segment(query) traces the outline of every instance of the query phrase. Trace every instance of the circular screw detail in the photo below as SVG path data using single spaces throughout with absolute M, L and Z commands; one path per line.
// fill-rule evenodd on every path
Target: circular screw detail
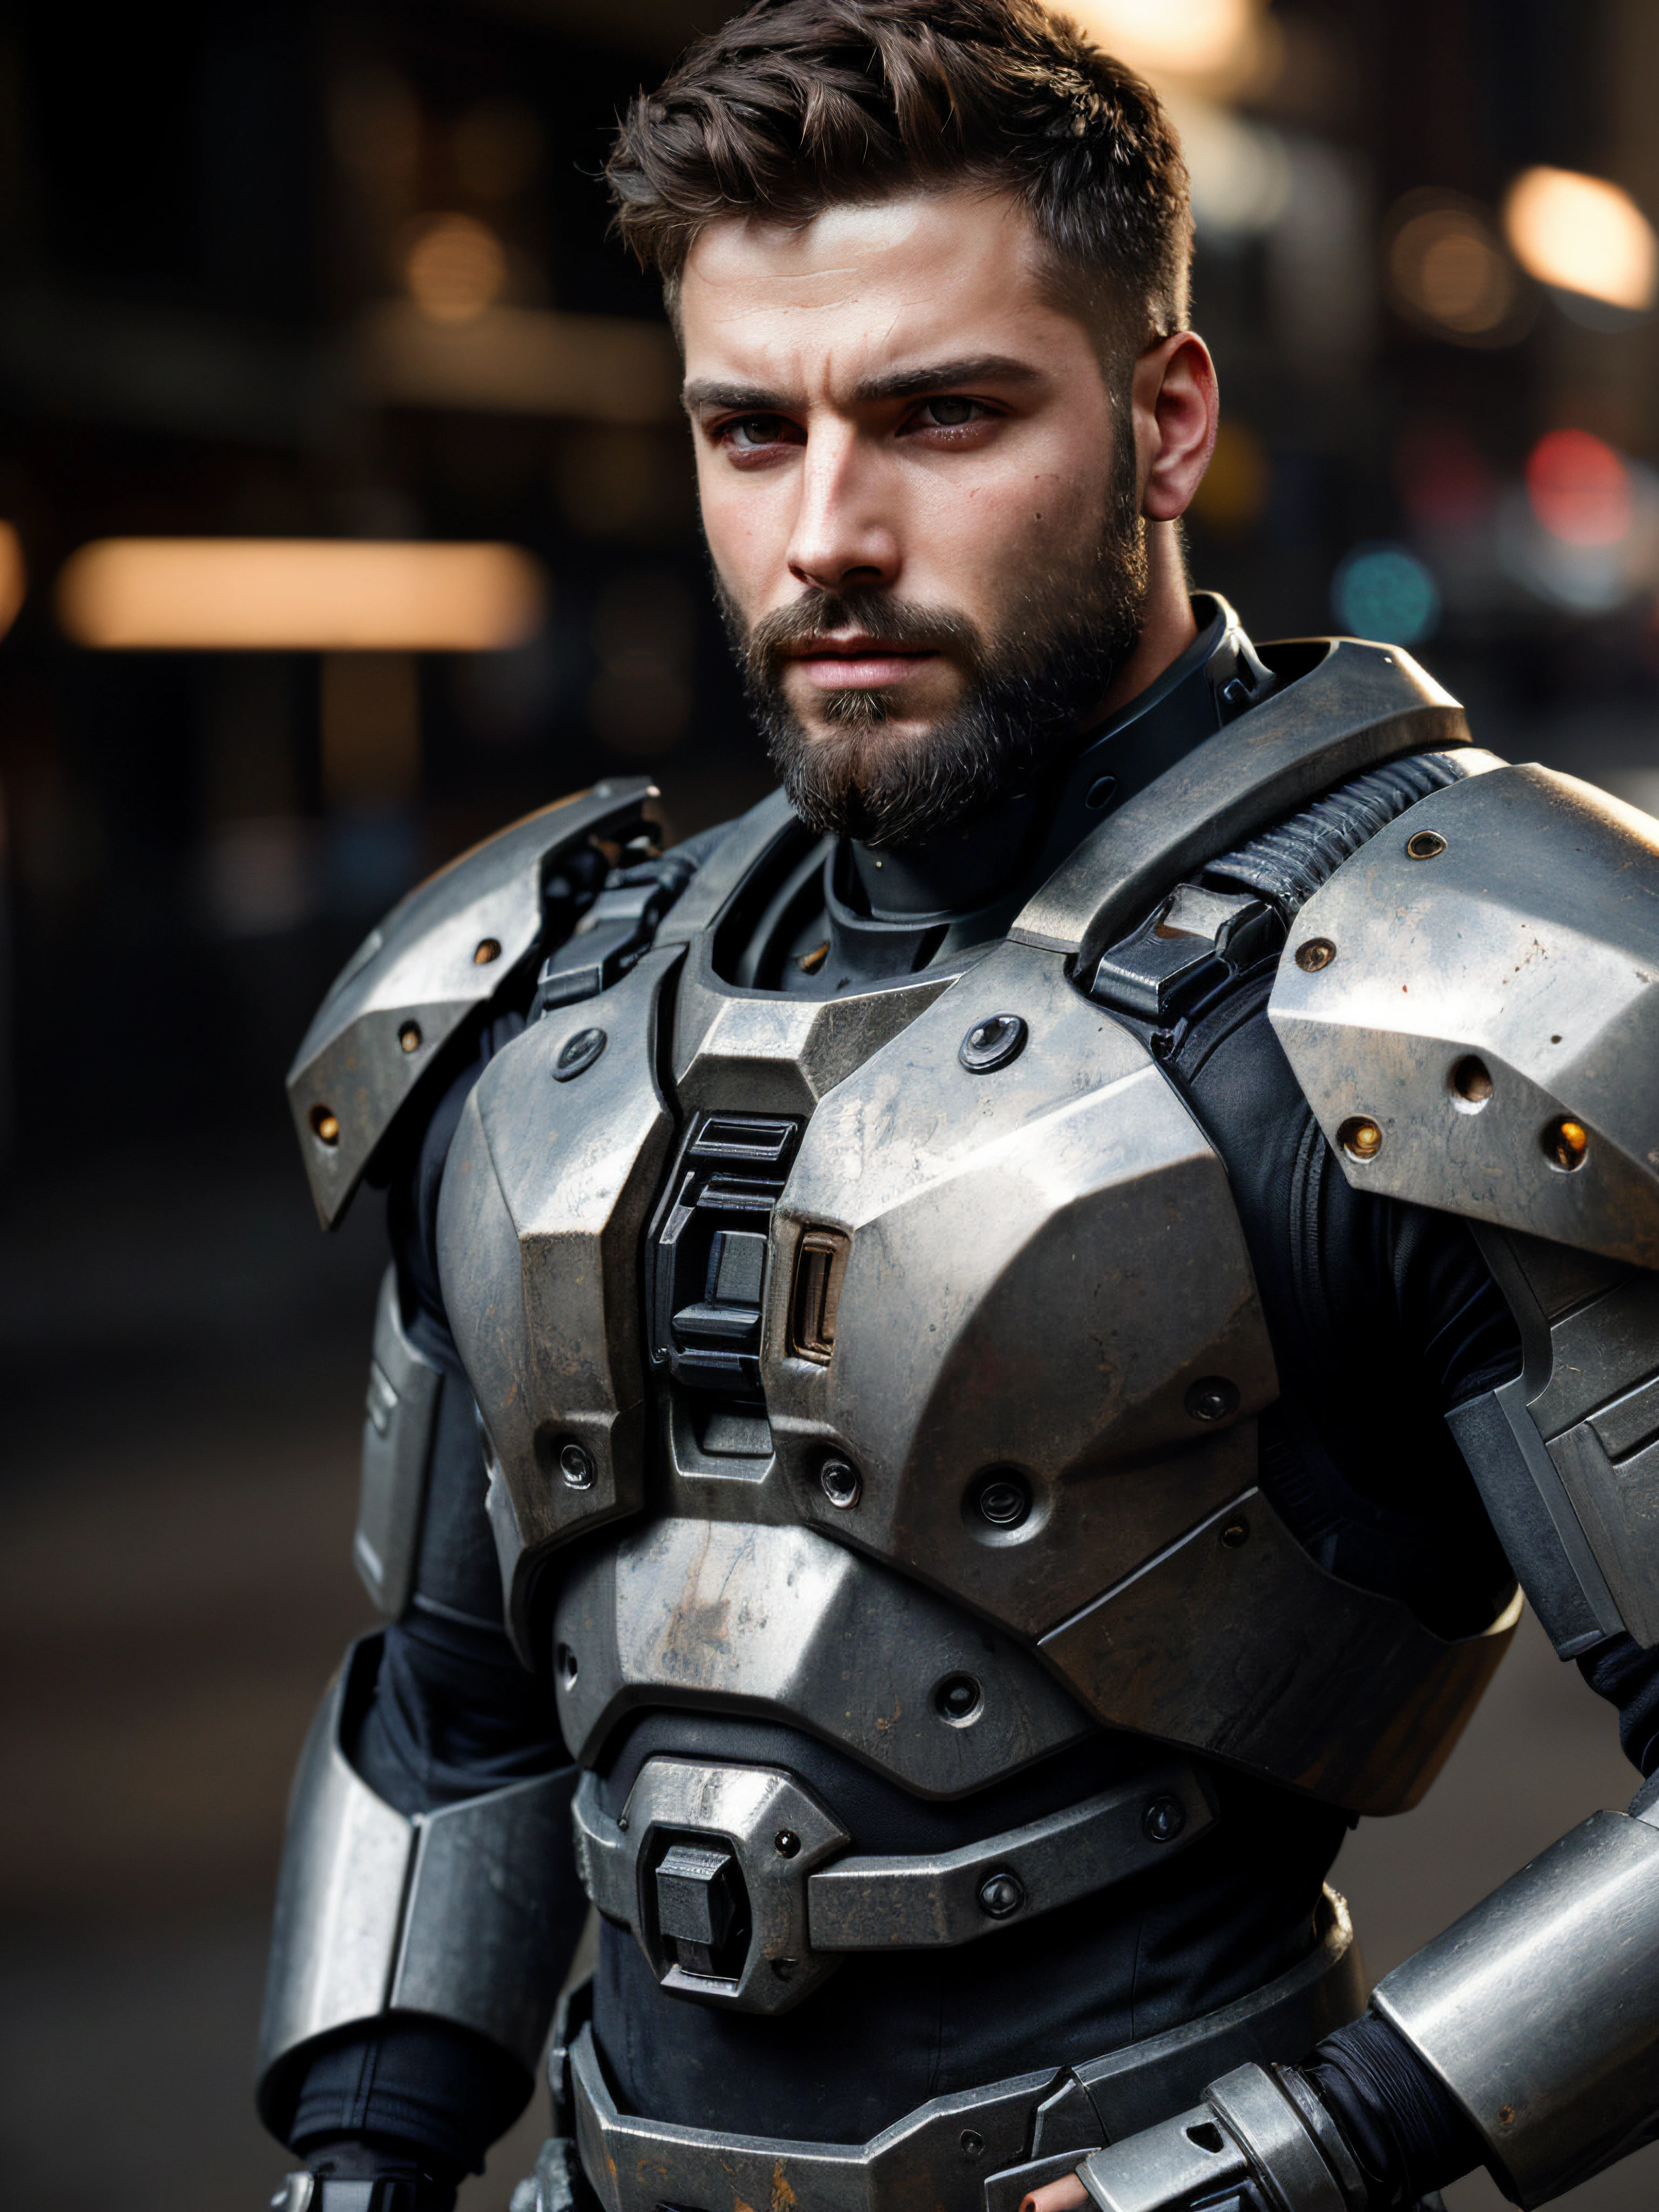
M 1185 1828 L 1187 1818 L 1185 1808 L 1176 1797 L 1162 1794 L 1149 1802 L 1142 1815 L 1141 1826 L 1143 1833 L 1149 1841 L 1161 1844 L 1174 1840 Z
M 313 1133 L 321 1144 L 331 1147 L 337 1144 L 340 1133 L 340 1124 L 335 1114 L 325 1105 L 319 1104 L 311 1109 L 309 1119 Z
M 975 1024 L 965 1034 L 958 1050 L 959 1063 L 969 1073 L 979 1073 L 993 1072 L 1011 1063 L 1023 1050 L 1029 1036 L 1028 1024 L 1018 1014 L 1004 1013 L 991 1016 Z
M 1407 854 L 1413 860 L 1423 860 L 1437 857 L 1447 849 L 1446 841 L 1438 832 L 1425 829 L 1414 833 L 1407 842 L 1405 848 Z
M 1294 957 L 1297 968 L 1305 972 L 1317 972 L 1330 965 L 1336 957 L 1336 946 L 1331 939 L 1313 937 L 1298 947 Z
M 1462 1110 L 1477 1113 L 1493 1096 L 1493 1085 L 1490 1072 L 1484 1061 L 1472 1054 L 1457 1060 L 1449 1073 L 1448 1083 L 1455 1101 Z
M 999 1919 L 1009 1917 L 1024 1905 L 1026 1894 L 1024 1887 L 1013 1873 L 1005 1869 L 991 1873 L 980 1886 L 977 1895 L 981 1908 L 989 1917 Z
M 1382 1149 L 1383 1139 L 1382 1131 L 1376 1121 L 1366 1115 L 1356 1115 L 1346 1120 L 1338 1131 L 1338 1140 L 1347 1157 L 1357 1163 L 1368 1163 L 1376 1158 Z
M 1553 1166 L 1563 1172 L 1574 1172 L 1582 1167 L 1588 1156 L 1589 1142 L 1589 1133 L 1581 1122 L 1570 1116 L 1561 1116 L 1547 1125 L 1542 1134 L 1543 1149 Z
M 823 1462 L 819 1474 L 820 1486 L 828 1502 L 839 1510 L 849 1510 L 858 1505 L 861 1494 L 861 1478 L 854 1467 L 844 1459 L 831 1457 Z
M 591 1455 L 578 1443 L 572 1441 L 565 1443 L 560 1451 L 558 1463 L 563 1483 L 574 1491 L 584 1492 L 592 1487 L 595 1479 L 595 1467 Z
M 1085 805 L 1091 811 L 1101 811 L 1110 804 L 1117 791 L 1117 779 L 1110 775 L 1099 777 L 1089 787 L 1085 794 Z
M 976 1717 L 982 1706 L 982 1689 L 977 1679 L 966 1673 L 954 1673 L 943 1679 L 933 1692 L 933 1704 L 940 1717 L 953 1725 L 966 1725 Z
M 562 1686 L 568 1690 L 574 1686 L 579 1676 L 579 1662 L 577 1656 L 572 1648 L 565 1644 L 559 1644 L 556 1655 L 558 1674 Z
M 798 1854 L 801 1847 L 799 1835 L 784 1827 L 777 1832 L 774 1839 L 775 1849 L 778 1855 L 785 1858 L 792 1858 Z
M 555 1080 L 566 1083 L 578 1077 L 596 1063 L 605 1050 L 607 1041 L 606 1032 L 603 1029 L 593 1027 L 578 1031 L 568 1039 L 557 1054 L 552 1072 Z
M 1012 1472 L 998 1472 L 981 1480 L 975 1498 L 976 1510 L 981 1520 L 994 1528 L 1006 1529 L 1018 1527 L 1028 1518 L 1031 1507 L 1031 1494 L 1028 1484 L 1018 1475 Z
M 481 966 L 491 963 L 500 957 L 501 950 L 499 939 L 488 937 L 481 940 L 475 948 L 472 957 L 473 964 Z
M 1240 1516 L 1225 1524 L 1220 1533 L 1220 1541 L 1224 1547 L 1234 1550 L 1241 1548 L 1249 1540 L 1249 1526 L 1248 1520 Z
M 410 1022 L 403 1025 L 398 1033 L 398 1039 L 401 1048 L 405 1054 L 411 1054 L 419 1050 L 422 1041 L 422 1031 L 416 1023 Z
M 981 2133 L 971 2128 L 962 2130 L 959 2140 L 962 2151 L 965 2158 L 970 2160 L 975 2160 L 982 2155 L 985 2148 L 985 2142 Z
M 1184 1401 L 1187 1412 L 1193 1419 L 1211 1424 L 1225 1419 L 1236 1410 L 1240 1401 L 1239 1389 L 1227 1378 L 1221 1376 L 1201 1377 L 1188 1388 Z

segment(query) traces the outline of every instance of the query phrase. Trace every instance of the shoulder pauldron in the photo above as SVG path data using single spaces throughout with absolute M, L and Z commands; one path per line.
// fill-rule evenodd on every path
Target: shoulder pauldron
M 331 988 L 300 1048 L 287 1080 L 288 1095 L 314 1198 L 325 1227 L 337 1224 L 374 1154 L 439 1054 L 468 1016 L 494 1000 L 543 941 L 546 893 L 558 865 L 581 848 L 627 830 L 656 790 L 646 779 L 611 781 L 537 811 L 461 856 L 411 891 L 369 935 Z

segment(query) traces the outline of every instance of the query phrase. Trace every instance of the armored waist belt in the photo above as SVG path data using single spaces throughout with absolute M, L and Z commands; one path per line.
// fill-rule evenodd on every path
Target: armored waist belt
M 1074 2167 L 1082 2155 L 1191 2106 L 1204 2083 L 1239 2064 L 1293 2060 L 1364 2008 L 1364 1975 L 1344 1900 L 1327 1888 L 1319 1915 L 1319 1943 L 1305 1960 L 1252 1994 L 1181 2027 L 1080 2064 L 1031 2073 L 928 2102 L 860 2146 L 737 2136 L 652 2121 L 621 2112 L 609 2087 L 591 2027 L 571 2017 L 549 2059 L 556 2108 L 569 2112 L 584 2171 L 607 2212 L 738 2212 L 738 2207 L 800 2204 L 817 2212 L 911 2212 L 921 2204 L 945 2212 L 1014 2212 L 1027 2191 Z M 518 2212 L 551 2212 L 567 2145 L 556 2138 L 544 2152 L 534 2189 L 514 2198 Z
M 849 1952 L 960 1945 L 1094 1893 L 1151 1867 L 1206 1832 L 1216 1816 L 1199 1776 L 1188 1762 L 1171 1763 L 1035 1821 L 947 1852 L 871 1856 L 850 1852 L 851 1838 L 821 1799 L 782 1768 L 695 1762 L 657 1755 L 645 1763 L 620 1815 L 604 1811 L 595 1776 L 584 1775 L 573 1807 L 579 1867 L 589 1899 L 605 1916 L 633 1929 L 662 1985 L 684 1996 L 751 2013 L 782 2013 L 799 2002 Z

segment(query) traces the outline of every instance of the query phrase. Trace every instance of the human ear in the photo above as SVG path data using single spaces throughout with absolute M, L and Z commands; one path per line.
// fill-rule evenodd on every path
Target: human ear
M 1184 331 L 1160 341 L 1139 357 L 1133 375 L 1132 402 L 1141 489 L 1139 511 L 1150 520 L 1173 520 L 1186 511 L 1208 465 L 1218 424 L 1218 392 L 1213 362 L 1201 338 Z

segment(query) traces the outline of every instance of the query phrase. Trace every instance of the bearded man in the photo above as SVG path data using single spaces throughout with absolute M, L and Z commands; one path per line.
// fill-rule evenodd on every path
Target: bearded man
M 599 1913 L 598 1970 L 562 2001 L 547 2059 L 556 2130 L 515 2205 L 629 2212 L 1012 2212 L 1015 2206 L 1382 2212 L 1485 2163 L 1521 2203 L 1540 2203 L 1644 2139 L 1659 2111 L 1659 1847 L 1651 1790 L 1593 1817 L 1367 1997 L 1344 1905 L 1323 1881 L 1349 1825 L 1418 1801 L 1500 1660 L 1525 1589 L 1557 1644 L 1616 1705 L 1638 1767 L 1659 1765 L 1659 1130 L 1643 1071 L 1659 1021 L 1659 831 L 1571 779 L 1475 750 L 1457 705 L 1402 653 L 1343 639 L 1255 647 L 1224 602 L 1187 588 L 1179 530 L 1216 434 L 1216 377 L 1187 314 L 1190 223 L 1178 145 L 1151 90 L 1029 0 L 768 0 L 705 40 L 624 121 L 609 172 L 621 235 L 665 282 L 717 591 L 782 788 L 740 820 L 659 854 L 636 784 L 603 786 L 511 828 L 410 895 L 344 972 L 301 1049 L 289 1086 L 315 1192 L 331 1224 L 365 1173 L 387 1186 L 393 1251 L 374 1338 L 356 1559 L 390 1625 L 354 1649 L 319 1717 L 295 1784 L 264 2027 L 261 2110 L 305 2160 L 280 2201 L 299 2212 L 432 2212 L 523 2106 L 589 1902 Z

